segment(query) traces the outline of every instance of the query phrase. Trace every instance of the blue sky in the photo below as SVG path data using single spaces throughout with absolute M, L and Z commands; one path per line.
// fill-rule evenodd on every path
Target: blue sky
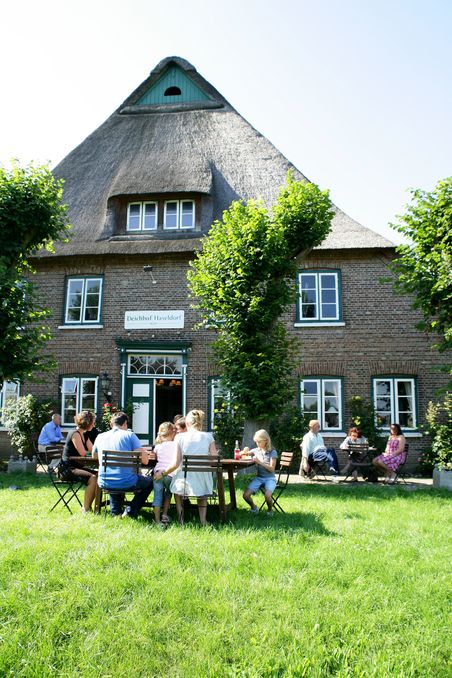
M 232 0 L 215 3 L 210 0 L 172 0 L 171 4 L 153 0 L 16 0 L 3 10 L 0 28 L 1 90 L 0 162 L 7 163 L 11 157 L 55 164 L 104 121 L 164 56 L 177 55 L 189 60 L 254 127 L 270 139 L 309 179 L 330 190 L 333 201 L 353 218 L 396 241 L 399 235 L 386 227 L 409 201 L 408 187 L 433 188 L 437 180 L 451 175 L 452 143 L 452 0 L 440 0 Z

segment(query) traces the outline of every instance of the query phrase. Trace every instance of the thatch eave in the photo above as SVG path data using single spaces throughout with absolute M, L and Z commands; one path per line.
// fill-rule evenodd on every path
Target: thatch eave
M 121 115 L 126 115 L 131 114 L 136 115 L 163 114 L 196 110 L 212 110 L 225 108 L 224 104 L 219 102 L 205 101 L 201 101 L 197 102 L 194 102 L 178 104 L 154 104 L 152 105 L 126 106 L 117 112 Z

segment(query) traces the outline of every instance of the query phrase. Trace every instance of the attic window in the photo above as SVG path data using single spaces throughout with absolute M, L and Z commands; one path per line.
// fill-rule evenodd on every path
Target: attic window
M 182 94 L 180 87 L 172 86 L 166 89 L 164 93 L 164 96 L 178 96 Z

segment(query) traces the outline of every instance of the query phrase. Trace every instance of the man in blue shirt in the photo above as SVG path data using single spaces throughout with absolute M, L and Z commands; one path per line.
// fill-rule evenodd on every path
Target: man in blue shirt
M 124 412 L 116 412 L 111 419 L 111 430 L 98 435 L 93 446 L 93 456 L 99 458 L 98 486 L 107 490 L 139 490 L 130 504 L 123 513 L 123 517 L 136 518 L 153 488 L 153 478 L 137 474 L 132 468 L 111 466 L 103 467 L 103 450 L 126 451 L 141 451 L 141 459 L 143 464 L 148 464 L 148 452 L 142 448 L 138 437 L 128 427 L 128 418 Z M 111 515 L 116 516 L 121 514 L 122 510 L 123 494 L 110 494 L 110 509 Z
M 38 448 L 39 452 L 46 453 L 46 446 L 58 444 L 64 442 L 61 429 L 61 416 L 58 414 L 53 414 L 51 421 L 44 425 L 38 439 Z

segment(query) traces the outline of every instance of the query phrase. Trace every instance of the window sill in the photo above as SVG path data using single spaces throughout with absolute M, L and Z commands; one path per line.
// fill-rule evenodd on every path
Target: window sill
M 305 328 L 318 327 L 341 327 L 345 326 L 345 322 L 341 321 L 335 321 L 333 322 L 302 322 L 304 323 L 298 322 L 294 323 L 294 327 L 301 327 Z
M 58 329 L 63 330 L 76 330 L 97 329 L 103 329 L 103 324 L 95 324 L 89 325 L 85 324 L 82 324 L 78 325 L 62 325 L 58 326 Z
M 423 434 L 419 431 L 404 431 L 402 427 L 402 434 L 403 434 L 405 438 L 422 438 Z M 383 430 L 380 437 L 389 437 L 390 432 L 389 429 L 384 429 L 386 430 Z
M 320 433 L 323 437 L 334 438 L 339 438 L 348 436 L 346 432 L 331 432 L 327 430 L 321 430 Z M 407 431 L 402 434 L 407 438 L 422 438 L 423 434 L 418 431 Z M 381 431 L 380 437 L 384 438 L 389 436 L 389 429 Z

